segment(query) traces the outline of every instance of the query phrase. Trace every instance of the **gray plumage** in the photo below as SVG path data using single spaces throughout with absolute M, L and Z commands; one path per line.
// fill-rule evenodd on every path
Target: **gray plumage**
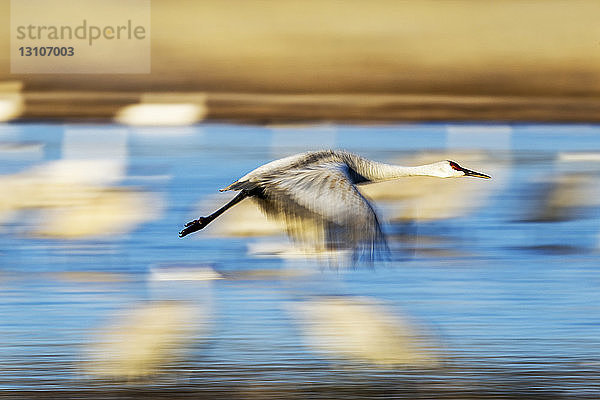
M 425 175 L 443 177 L 454 177 L 468 175 L 489 178 L 488 176 L 464 169 L 450 160 L 416 167 L 404 167 L 375 162 L 345 151 L 324 150 L 299 154 L 273 161 L 257 168 L 220 191 L 241 191 L 232 201 L 209 216 L 191 222 L 179 233 L 182 237 L 203 227 L 229 208 L 246 197 L 252 198 L 266 215 L 285 222 L 288 235 L 297 242 L 320 250 L 337 249 L 352 249 L 356 256 L 364 255 L 371 260 L 387 247 L 380 224 L 371 204 L 357 189 L 356 185 L 414 175 Z

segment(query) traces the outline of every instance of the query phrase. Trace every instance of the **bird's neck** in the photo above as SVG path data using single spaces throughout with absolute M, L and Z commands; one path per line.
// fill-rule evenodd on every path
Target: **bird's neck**
M 373 182 L 382 181 L 411 176 L 435 176 L 431 168 L 432 164 L 408 167 L 382 163 L 373 162 L 372 165 L 366 166 L 366 169 L 362 173 L 363 176 Z

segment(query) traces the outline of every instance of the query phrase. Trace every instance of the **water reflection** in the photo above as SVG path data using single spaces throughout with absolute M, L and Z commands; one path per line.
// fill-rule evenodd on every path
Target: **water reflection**
M 600 206 L 600 199 L 598 195 L 600 187 L 600 181 L 597 173 L 564 173 L 544 181 L 533 183 L 529 194 L 530 207 L 521 220 L 529 222 L 556 222 L 567 221 L 579 218 L 587 218 Z
M 0 130 L 1 215 L 0 232 L 0 390 L 50 389 L 76 391 L 78 396 L 119 397 L 118 389 L 142 398 L 189 394 L 219 398 L 280 397 L 513 398 L 597 397 L 600 368 L 598 264 L 594 251 L 598 246 L 597 177 L 598 127 L 513 126 L 492 132 L 494 141 L 471 141 L 477 127 L 464 130 L 439 124 L 390 127 L 324 127 L 328 146 L 346 148 L 373 159 L 409 164 L 425 158 L 453 157 L 495 176 L 492 181 L 403 180 L 370 190 L 395 254 L 393 261 L 365 268 L 333 269 L 322 257 L 312 261 L 282 239 L 285 235 L 248 203 L 240 203 L 211 228 L 187 241 L 177 238 L 179 224 L 210 208 L 215 189 L 273 157 L 319 147 L 318 135 L 309 135 L 286 146 L 284 130 L 259 127 L 204 125 L 177 131 L 94 127 L 86 133 L 64 127 L 32 125 Z M 569 246 L 570 252 L 548 252 L 548 246 Z M 549 188 L 541 196 L 540 185 Z
M 113 318 L 117 322 L 109 322 L 106 327 L 99 328 L 88 344 L 84 354 L 83 368 L 88 373 L 96 376 L 124 380 L 140 379 L 157 373 L 162 369 L 180 359 L 185 359 L 185 347 L 192 337 L 197 324 L 194 317 L 198 312 L 189 304 L 171 301 L 169 302 L 156 302 L 145 305 L 136 305 L 118 313 Z
M 127 158 L 127 131 L 122 129 L 83 128 L 67 127 L 64 131 L 60 147 L 61 159 L 44 162 L 14 174 L 0 175 L 0 183 L 4 189 L 0 197 L 0 219 L 18 221 L 29 235 L 53 238 L 80 239 L 90 237 L 110 237 L 130 231 L 143 222 L 157 218 L 162 207 L 159 196 L 131 188 L 116 185 L 125 178 Z
M 97 172 L 103 165 L 61 162 L 60 164 L 51 163 L 12 175 L 0 176 L 0 184 L 4 189 L 0 199 L 0 220 L 17 221 L 32 235 L 55 238 L 77 238 L 110 236 L 131 230 L 141 223 L 157 217 L 160 212 L 161 204 L 157 196 L 130 188 L 102 186 L 96 184 L 80 183 L 80 173 L 87 168 Z
M 294 303 L 291 309 L 298 320 L 310 345 L 331 355 L 375 364 L 431 368 L 438 365 L 437 355 L 432 350 L 432 345 L 414 325 L 387 310 L 369 299 L 354 299 L 338 297 L 317 299 Z

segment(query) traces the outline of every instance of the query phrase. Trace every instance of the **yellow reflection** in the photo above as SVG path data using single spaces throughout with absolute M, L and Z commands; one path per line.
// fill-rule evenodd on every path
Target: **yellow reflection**
M 439 363 L 427 340 L 414 326 L 404 319 L 392 314 L 383 307 L 367 299 L 325 298 L 296 303 L 292 309 L 302 327 L 307 341 L 309 345 L 332 355 L 376 364 L 433 367 Z
M 73 239 L 86 237 L 107 236 L 124 233 L 133 230 L 137 225 L 146 221 L 156 208 L 156 200 L 152 195 L 123 189 L 121 190 L 100 190 L 96 192 L 94 197 L 83 203 L 76 206 L 66 207 L 58 207 L 45 213 L 45 217 L 42 224 L 34 229 L 33 234 L 39 236 L 58 238 L 69 238 Z
M 95 339 L 89 345 L 85 352 L 86 358 L 84 369 L 89 373 L 96 376 L 120 379 L 132 379 L 141 378 L 159 372 L 162 368 L 175 361 L 184 355 L 185 346 L 191 339 L 193 331 L 195 312 L 194 308 L 188 303 L 170 301 L 153 303 L 141 306 L 118 315 L 115 322 L 97 332 Z
M 541 190 L 533 196 L 533 201 L 528 215 L 525 216 L 524 220 L 529 221 L 562 221 L 584 217 L 586 213 L 585 208 L 597 207 L 600 203 L 600 199 L 598 195 L 600 192 L 600 182 L 595 174 L 587 173 L 566 173 L 553 177 L 547 181 L 539 183 L 539 186 L 545 186 L 547 190 Z
M 41 211 L 36 217 L 30 233 L 38 236 L 62 238 L 82 238 L 94 236 L 108 236 L 130 231 L 143 222 L 156 217 L 162 207 L 159 199 L 153 194 L 140 192 L 126 188 L 113 189 L 93 183 L 86 183 L 84 178 L 81 179 L 77 171 L 72 174 L 53 174 L 69 165 L 77 169 L 78 164 L 56 162 L 12 175 L 0 177 L 0 186 L 4 187 L 0 195 L 0 221 L 9 219 L 18 211 L 37 209 Z
M 107 272 L 91 271 L 66 271 L 62 272 L 59 272 L 53 275 L 55 277 L 61 280 L 80 283 L 110 283 L 123 282 L 127 280 L 127 277 L 121 274 L 111 273 Z

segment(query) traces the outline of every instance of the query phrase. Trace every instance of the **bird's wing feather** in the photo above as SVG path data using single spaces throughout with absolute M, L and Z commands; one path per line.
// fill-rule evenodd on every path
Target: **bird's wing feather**
M 348 165 L 338 162 L 330 162 L 322 164 L 306 166 L 263 175 L 257 183 L 263 188 L 265 196 L 258 203 L 268 215 L 282 218 L 287 223 L 288 231 L 293 238 L 302 240 L 306 227 L 310 224 L 322 233 L 317 240 L 321 240 L 326 247 L 354 249 L 373 258 L 379 250 L 386 248 L 384 236 L 373 208 L 350 181 Z

